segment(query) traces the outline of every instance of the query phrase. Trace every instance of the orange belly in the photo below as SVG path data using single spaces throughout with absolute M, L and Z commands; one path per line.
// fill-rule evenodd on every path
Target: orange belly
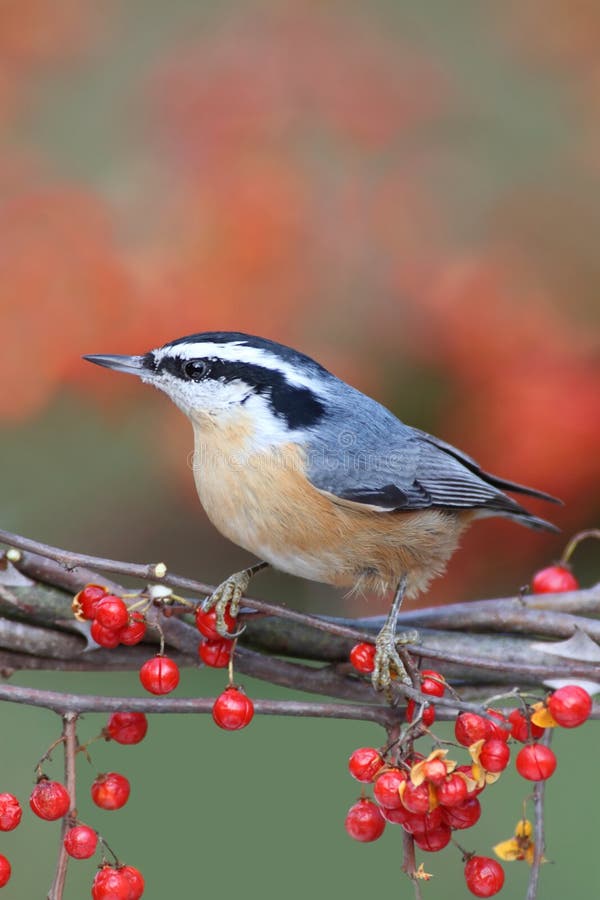
M 426 588 L 430 580 L 443 572 L 449 559 L 458 546 L 460 536 L 474 516 L 473 511 L 458 512 L 434 509 L 412 512 L 378 512 L 360 505 L 339 500 L 316 489 L 306 478 L 303 451 L 295 444 L 248 453 L 246 437 L 236 428 L 236 439 L 217 428 L 196 428 L 194 472 L 199 497 L 209 518 L 218 530 L 235 543 L 284 572 L 312 580 L 345 587 L 382 591 L 394 588 L 403 574 L 407 575 L 407 596 L 413 596 Z

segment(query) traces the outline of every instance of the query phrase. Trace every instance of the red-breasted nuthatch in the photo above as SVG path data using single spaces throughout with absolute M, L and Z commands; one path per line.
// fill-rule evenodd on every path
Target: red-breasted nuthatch
M 386 687 L 394 670 L 404 678 L 404 669 L 397 651 L 396 621 L 403 595 L 413 597 L 444 571 L 462 533 L 475 518 L 501 515 L 533 528 L 558 530 L 506 495 L 504 490 L 557 502 L 547 494 L 485 473 L 473 459 L 440 439 L 405 424 L 377 402 L 348 385 L 304 354 L 269 340 L 240 333 L 210 332 L 183 337 L 140 356 L 95 355 L 83 357 L 94 363 L 136 376 L 165 392 L 190 419 L 195 433 L 194 474 L 198 495 L 210 520 L 223 535 L 265 561 L 226 580 L 206 603 L 216 606 L 221 629 L 225 631 L 224 614 L 228 604 L 234 616 L 251 576 L 267 564 L 288 573 L 321 582 L 356 589 L 397 592 L 387 620 L 377 639 L 374 684 Z

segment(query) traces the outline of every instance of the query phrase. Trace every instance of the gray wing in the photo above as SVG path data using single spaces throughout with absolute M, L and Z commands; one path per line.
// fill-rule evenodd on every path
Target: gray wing
M 475 508 L 514 518 L 530 527 L 558 531 L 553 525 L 533 515 L 518 503 L 503 493 L 504 489 L 557 502 L 547 494 L 490 475 L 482 470 L 472 458 L 439 439 L 406 425 L 377 403 L 354 389 L 344 386 L 348 393 L 337 406 L 329 406 L 331 413 L 308 444 L 307 476 L 315 487 L 343 500 L 367 505 L 382 512 L 411 511 L 430 508 L 457 509 Z

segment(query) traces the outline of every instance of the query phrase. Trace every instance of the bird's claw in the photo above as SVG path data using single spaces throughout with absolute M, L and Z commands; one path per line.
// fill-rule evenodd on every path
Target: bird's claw
M 222 637 L 232 640 L 240 636 L 245 629 L 245 625 L 234 632 L 229 632 L 225 618 L 227 612 L 234 620 L 238 614 L 241 601 L 244 593 L 248 587 L 252 573 L 248 569 L 234 574 L 221 583 L 209 597 L 203 602 L 203 610 L 208 611 L 214 608 L 216 612 L 216 619 L 215 626 L 217 631 Z
M 391 628 L 384 626 L 378 635 L 375 644 L 376 649 L 373 674 L 371 678 L 374 689 L 379 691 L 390 688 L 393 679 L 398 679 L 407 685 L 412 683 L 397 649 L 398 645 L 414 643 L 418 640 L 418 633 L 414 631 L 403 633 L 396 635 Z

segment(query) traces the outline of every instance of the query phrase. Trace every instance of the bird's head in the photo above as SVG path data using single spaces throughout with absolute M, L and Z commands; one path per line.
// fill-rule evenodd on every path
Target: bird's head
M 139 356 L 91 355 L 83 357 L 88 361 L 118 371 L 136 375 L 143 381 L 160 389 L 194 422 L 201 426 L 207 419 L 230 421 L 243 410 L 253 419 L 261 432 L 289 440 L 290 433 L 313 426 L 324 416 L 328 382 L 334 377 L 310 358 L 292 349 L 266 339 L 235 332 L 208 332 L 180 338 Z

